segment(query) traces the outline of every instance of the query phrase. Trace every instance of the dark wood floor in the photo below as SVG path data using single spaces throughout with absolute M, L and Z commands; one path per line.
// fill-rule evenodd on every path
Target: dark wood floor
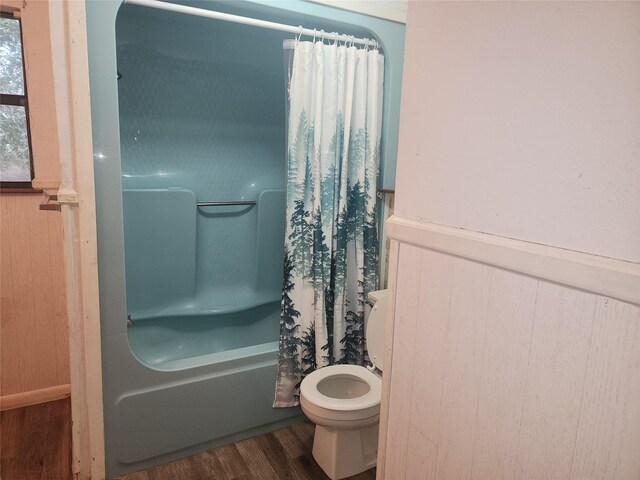
M 61 400 L 0 412 L 0 478 L 7 480 L 66 480 L 71 478 L 71 428 L 70 399 Z
M 314 460 L 311 453 L 314 425 L 306 422 L 215 449 L 171 463 L 122 477 L 119 480 L 255 480 L 324 480 L 328 478 Z M 375 469 L 348 478 L 355 480 L 375 480 Z
M 215 449 L 154 468 L 120 477 L 121 480 L 323 480 L 328 479 L 311 455 L 314 425 L 306 422 Z M 66 480 L 71 478 L 71 424 L 69 399 L 0 412 L 0 480 Z M 354 480 L 375 480 L 375 468 L 350 478 Z

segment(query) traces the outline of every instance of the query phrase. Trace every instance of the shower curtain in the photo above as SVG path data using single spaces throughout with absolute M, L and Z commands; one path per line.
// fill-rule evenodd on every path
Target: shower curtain
M 297 42 L 294 49 L 289 88 L 288 155 L 284 277 L 281 306 L 279 363 L 274 407 L 287 407 L 299 404 L 299 389 L 302 379 L 317 368 L 333 364 L 364 364 L 366 354 L 364 340 L 364 304 L 367 292 L 378 288 L 376 192 L 380 153 L 384 64 L 384 57 L 379 51 L 319 42 Z

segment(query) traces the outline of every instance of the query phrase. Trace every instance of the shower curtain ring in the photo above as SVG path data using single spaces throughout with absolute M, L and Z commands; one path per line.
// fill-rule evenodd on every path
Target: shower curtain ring
M 325 33 L 323 29 L 321 29 L 321 41 L 324 45 L 325 36 Z
M 296 39 L 296 46 L 299 43 L 303 34 L 303 29 L 302 25 L 299 25 L 299 31 L 298 35 Z
M 338 34 L 337 32 L 333 32 L 334 38 L 334 45 L 338 46 Z
M 316 30 L 314 27 L 313 42 L 314 44 L 316 40 Z

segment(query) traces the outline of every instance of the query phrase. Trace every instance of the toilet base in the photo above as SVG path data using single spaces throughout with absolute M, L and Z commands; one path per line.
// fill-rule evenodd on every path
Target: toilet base
M 376 466 L 379 424 L 377 421 L 375 424 L 357 429 L 338 429 L 316 425 L 312 451 L 314 459 L 332 480 L 337 480 L 360 473 Z

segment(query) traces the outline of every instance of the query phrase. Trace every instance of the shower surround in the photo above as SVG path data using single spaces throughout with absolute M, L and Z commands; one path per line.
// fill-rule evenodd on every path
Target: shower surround
M 279 427 L 300 417 L 299 409 L 272 409 L 284 252 L 285 110 L 287 52 L 283 53 L 282 40 L 292 35 L 114 2 L 88 0 L 87 13 L 98 227 L 107 475 L 108 479 Z M 378 39 L 384 45 L 388 66 L 385 73 L 385 103 L 399 98 L 404 25 L 303 2 L 286 2 L 287 9 L 278 8 L 278 2 L 211 2 L 189 2 L 189 5 L 291 24 L 298 24 Z M 384 172 L 395 165 L 397 103 L 385 108 L 383 146 Z M 237 202 L 243 205 L 196 205 L 205 202 Z M 381 186 L 393 181 L 393 175 L 384 174 Z

